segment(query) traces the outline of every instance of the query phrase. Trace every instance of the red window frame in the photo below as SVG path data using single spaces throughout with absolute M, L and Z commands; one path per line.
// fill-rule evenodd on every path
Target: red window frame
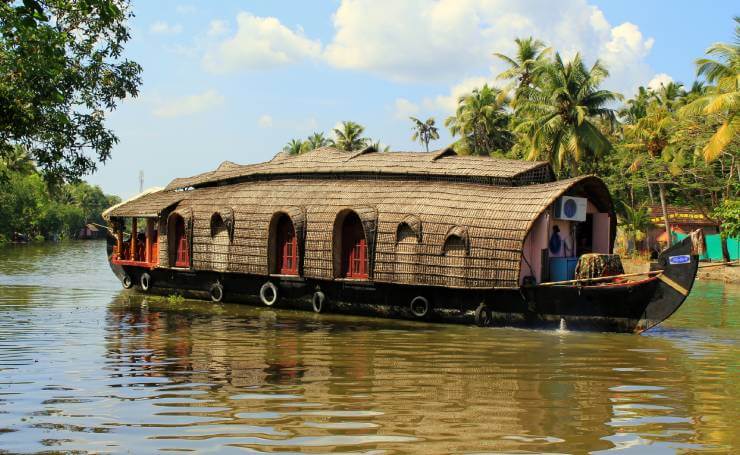
M 356 214 L 350 214 L 345 218 L 342 231 L 343 259 L 343 269 L 344 277 L 355 279 L 369 279 L 369 261 L 367 243 L 361 221 Z
M 300 258 L 298 248 L 298 241 L 293 224 L 287 216 L 282 216 L 278 223 L 277 230 L 277 257 L 278 261 L 277 268 L 278 273 L 284 275 L 298 275 L 298 267 Z

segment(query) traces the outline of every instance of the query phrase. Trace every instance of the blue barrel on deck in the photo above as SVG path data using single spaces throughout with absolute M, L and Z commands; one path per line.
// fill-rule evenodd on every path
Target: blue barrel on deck
M 558 257 L 554 258 L 550 258 L 550 281 L 565 281 L 574 279 L 576 266 L 578 261 L 578 257 Z

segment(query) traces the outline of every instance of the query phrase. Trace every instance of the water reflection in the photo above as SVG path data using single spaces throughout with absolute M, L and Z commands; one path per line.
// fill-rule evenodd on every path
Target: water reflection
M 108 288 L 107 274 L 87 273 L 91 286 L 66 288 L 40 274 L 9 275 L 0 267 L 0 451 L 27 452 L 48 450 L 146 453 L 162 450 L 191 450 L 220 452 L 355 453 L 481 453 L 504 452 L 577 453 L 628 450 L 638 453 L 674 453 L 680 451 L 731 452 L 740 448 L 737 373 L 740 362 L 737 290 L 714 283 L 699 283 L 686 306 L 667 325 L 644 336 L 467 327 L 308 313 L 191 301 L 176 304 Z M 54 268 L 40 262 L 35 270 Z

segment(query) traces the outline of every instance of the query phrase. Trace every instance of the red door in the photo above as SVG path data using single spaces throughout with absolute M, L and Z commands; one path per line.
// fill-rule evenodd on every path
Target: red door
M 367 279 L 369 275 L 368 257 L 367 244 L 363 228 L 359 218 L 355 213 L 347 215 L 344 221 L 342 242 L 343 248 L 343 275 L 348 278 Z
M 298 244 L 293 225 L 290 219 L 286 216 L 282 216 L 278 222 L 277 231 L 277 267 L 278 273 L 285 275 L 298 275 L 298 265 L 299 261 Z
M 185 231 L 185 227 L 184 218 L 177 216 L 175 228 L 175 236 L 176 254 L 175 267 L 181 267 L 186 268 L 190 267 L 189 243 Z

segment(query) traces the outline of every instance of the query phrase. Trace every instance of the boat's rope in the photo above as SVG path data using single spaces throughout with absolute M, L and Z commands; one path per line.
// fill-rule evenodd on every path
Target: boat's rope
M 540 283 L 540 286 L 549 286 L 571 284 L 576 284 L 586 282 L 592 282 L 605 281 L 612 280 L 616 278 L 622 278 L 639 276 L 646 275 L 654 275 L 661 274 L 664 270 L 653 271 L 641 272 L 608 276 L 591 278 L 578 279 L 561 281 Z
M 731 261 L 716 263 L 705 264 L 701 264 L 700 263 L 699 268 L 705 268 L 722 266 L 729 265 L 729 266 L 736 265 L 740 264 L 740 260 L 734 260 L 736 261 Z
M 579 279 L 561 281 L 540 283 L 540 286 L 550 286 L 572 284 L 578 284 L 586 282 L 591 282 L 608 281 L 617 278 L 624 278 L 647 275 L 648 276 L 661 274 L 664 270 L 657 270 L 653 271 L 641 272 L 616 275 L 600 277 Z M 705 268 L 722 266 L 727 265 L 736 265 L 740 264 L 740 260 L 726 262 L 706 264 L 699 265 L 698 268 Z

